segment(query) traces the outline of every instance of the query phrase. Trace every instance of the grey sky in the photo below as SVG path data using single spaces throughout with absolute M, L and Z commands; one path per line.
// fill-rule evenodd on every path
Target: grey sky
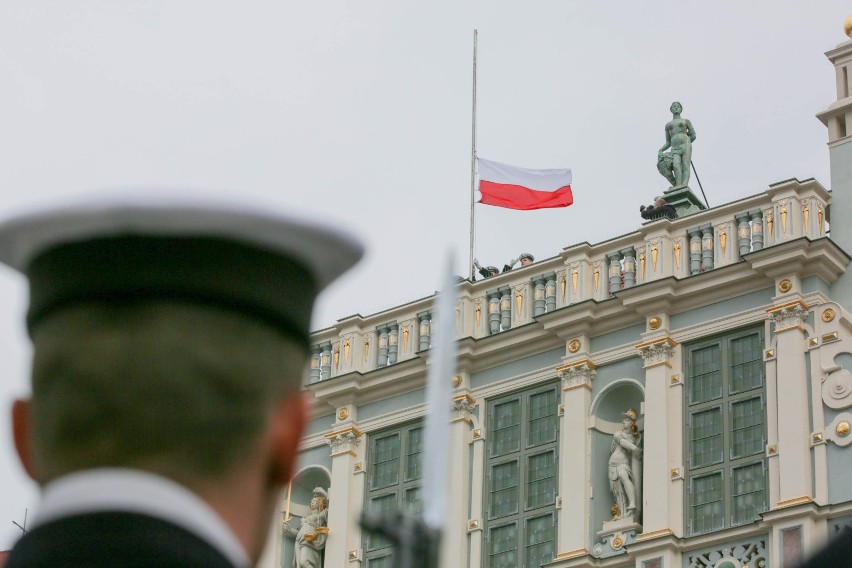
M 137 191 L 163 186 L 229 196 L 343 225 L 362 235 L 369 247 L 366 262 L 322 296 L 315 328 L 354 313 L 368 314 L 430 293 L 439 285 L 436 270 L 447 247 L 455 249 L 458 273 L 466 273 L 469 224 L 472 29 L 479 29 L 478 155 L 530 168 L 572 167 L 575 204 L 566 209 L 522 213 L 477 205 L 477 255 L 483 263 L 501 265 L 524 250 L 544 259 L 579 241 L 596 242 L 639 227 L 638 209 L 668 186 L 654 166 L 672 100 L 680 100 L 698 135 L 692 156 L 712 206 L 761 191 L 776 180 L 815 177 L 828 187 L 827 133 L 813 115 L 835 100 L 833 69 L 822 54 L 840 42 L 849 4 L 840 0 L 731 2 L 451 1 L 412 2 L 328 0 L 318 2 L 175 0 L 31 0 L 0 3 L 0 75 L 0 213 L 92 190 Z M 0 483 L 0 550 L 20 535 L 11 522 L 37 506 L 36 493 L 15 459 L 6 417 L 12 398 L 27 393 L 29 347 L 22 325 L 27 296 L 23 279 L 0 268 Z

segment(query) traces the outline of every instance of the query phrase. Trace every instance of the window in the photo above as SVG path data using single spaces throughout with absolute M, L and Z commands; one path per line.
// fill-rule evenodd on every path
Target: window
M 557 448 L 559 384 L 551 384 L 546 386 L 489 401 L 488 410 L 489 439 L 486 478 L 486 490 L 485 563 L 488 568 L 537 568 L 552 561 L 555 555 L 555 500 L 557 488 Z
M 685 437 L 687 462 L 687 504 L 688 530 L 690 534 L 700 534 L 755 521 L 767 506 L 765 447 L 766 442 L 765 425 L 765 367 L 762 359 L 763 343 L 762 330 L 741 331 L 687 346 L 686 406 L 687 432 Z
M 421 423 L 415 423 L 371 436 L 368 449 L 367 488 L 367 506 L 371 511 L 390 512 L 401 510 L 408 510 L 420 514 L 422 510 L 421 480 L 422 474 L 423 428 Z M 365 533 L 363 543 L 366 565 L 372 568 L 389 566 L 391 551 L 390 542 L 380 536 Z

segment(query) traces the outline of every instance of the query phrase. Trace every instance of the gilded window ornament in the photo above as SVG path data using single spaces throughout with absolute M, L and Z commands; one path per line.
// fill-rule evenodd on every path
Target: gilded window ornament
M 645 273 L 646 260 L 644 252 L 642 252 L 639 257 L 640 267 L 640 272 L 643 276 Z
M 792 288 L 792 281 L 789 279 L 784 279 L 779 282 L 778 286 L 778 290 L 782 293 L 784 293 L 789 292 Z
M 564 303 L 566 296 L 566 291 L 567 285 L 566 278 L 563 276 L 560 281 L 562 300 Z
M 578 291 L 579 275 L 578 270 L 574 269 L 572 272 L 572 289 L 575 296 L 577 295 Z M 563 293 L 563 298 L 564 296 L 564 291 Z
M 344 346 L 344 360 L 349 362 L 351 346 L 351 341 L 348 337 L 345 341 Z
M 500 309 L 504 311 L 506 311 L 510 310 L 511 305 L 510 304 L 510 300 L 508 299 L 504 299 L 500 301 Z
M 720 237 L 719 235 L 721 249 L 723 256 L 725 253 L 726 249 L 727 237 L 727 233 L 725 228 L 723 228 L 720 232 Z
M 388 339 L 386 335 L 380 335 L 379 340 L 379 346 L 380 348 L 384 348 L 388 346 Z
M 460 386 L 462 382 L 462 378 L 460 374 L 456 374 L 453 379 L 453 386 L 456 388 Z
M 780 211 L 781 221 L 782 233 L 786 234 L 787 230 L 787 219 L 788 213 L 786 205 L 783 205 Z
M 489 313 L 497 313 L 499 310 L 499 302 L 493 302 L 489 304 Z
M 340 408 L 337 414 L 338 420 L 342 421 L 348 418 L 350 414 L 348 408 L 344 407 Z
M 319 358 L 317 357 L 312 357 L 311 359 L 311 363 L 310 365 L 311 369 L 317 369 L 319 366 Z
M 409 338 L 410 333 L 409 326 L 405 326 L 407 327 L 404 327 L 402 332 L 403 340 L 403 347 L 405 352 L 409 351 L 408 350 Z
M 680 242 L 676 242 L 674 245 L 674 257 L 675 263 L 677 268 L 680 269 L 680 266 L 681 246 Z
M 837 435 L 841 437 L 845 437 L 849 435 L 850 431 L 850 423 L 846 421 L 842 421 L 837 425 L 836 430 Z
M 830 322 L 834 320 L 836 316 L 836 311 L 832 308 L 826 308 L 822 313 L 822 320 L 825 322 Z
M 651 330 L 655 330 L 661 327 L 662 322 L 661 318 L 655 316 L 649 319 L 648 325 Z
M 600 276 L 600 272 L 598 267 L 596 267 L 594 271 L 594 284 L 595 290 L 597 293 L 599 286 Z
M 339 370 L 340 358 L 340 352 L 339 347 L 335 347 L 334 354 L 334 365 L 336 370 Z
M 659 251 L 658 247 L 656 244 L 652 246 L 651 251 L 652 270 L 656 273 Z
M 580 348 L 581 347 L 581 343 L 578 339 L 574 339 L 569 343 L 568 347 L 569 353 L 573 353 L 577 352 Z
M 516 294 L 516 298 L 517 316 L 520 317 L 522 313 L 523 305 L 523 292 L 519 289 Z
M 701 247 L 700 243 L 696 242 L 690 245 L 690 249 L 691 253 L 693 253 L 697 254 L 701 252 Z
M 738 233 L 740 237 L 744 239 L 749 237 L 750 233 L 749 229 L 747 225 L 745 225 L 740 228 Z
M 364 348 L 364 362 L 368 361 L 369 354 L 370 348 L 370 342 L 369 337 L 365 339 Z
M 807 232 L 807 230 L 809 226 L 809 208 L 806 202 L 803 207 L 803 220 L 804 228 Z
M 328 352 L 324 351 L 321 356 L 321 366 L 326 367 L 324 366 L 329 366 L 329 360 L 330 358 Z
M 536 288 L 534 292 L 534 299 L 536 300 L 540 300 L 544 298 L 544 292 L 541 288 Z
M 818 207 L 818 211 L 817 213 L 818 217 L 819 229 L 819 234 L 822 235 L 823 231 L 823 227 L 824 213 L 822 207 Z
M 773 215 L 770 213 L 768 213 L 766 219 L 768 231 L 771 236 L 773 233 Z
M 482 302 L 478 301 L 477 302 L 475 310 L 475 318 L 477 327 L 479 327 L 481 323 L 481 303 Z

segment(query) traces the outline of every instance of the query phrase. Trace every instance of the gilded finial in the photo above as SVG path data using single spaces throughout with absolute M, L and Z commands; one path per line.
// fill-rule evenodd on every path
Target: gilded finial
M 848 37 L 852 37 L 852 15 L 849 15 L 844 22 L 844 32 L 847 36 Z

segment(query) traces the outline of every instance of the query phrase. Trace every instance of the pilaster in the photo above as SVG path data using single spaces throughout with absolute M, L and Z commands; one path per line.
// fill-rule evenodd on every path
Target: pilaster
M 450 469 L 445 493 L 450 496 L 447 506 L 447 520 L 444 527 L 441 561 L 441 566 L 466 566 L 468 557 L 467 546 L 468 542 L 466 531 L 468 524 L 469 481 L 471 473 L 469 443 L 471 427 L 474 423 L 473 412 L 477 401 L 467 393 L 459 393 L 453 398 L 451 411 L 450 439 L 447 454 Z
M 324 436 L 331 449 L 332 464 L 329 494 L 330 510 L 347 511 L 363 511 L 363 461 L 364 450 L 362 442 L 363 434 L 350 422 L 345 425 L 338 424 L 335 430 Z M 360 532 L 357 515 L 347 514 L 329 515 L 328 524 L 329 533 L 325 551 L 326 564 L 330 566 L 350 566 L 351 552 L 355 551 L 355 558 L 363 557 L 358 552 L 360 548 Z M 338 420 L 345 420 L 350 417 L 348 412 L 338 412 Z
M 675 448 L 680 448 L 681 416 L 673 413 L 682 406 L 680 388 L 671 388 L 673 377 L 679 376 L 673 372 L 673 362 L 680 359 L 680 346 L 666 334 L 657 336 L 636 346 L 637 351 L 644 361 L 645 381 L 643 476 L 643 515 L 642 519 L 643 535 L 670 533 L 676 530 L 678 535 L 682 534 L 682 490 L 680 478 L 672 472 L 682 467 L 679 459 L 675 461 Z M 658 315 L 649 319 L 649 328 L 660 327 L 659 320 L 666 319 Z
M 777 456 L 778 490 L 777 497 L 772 496 L 771 509 L 787 506 L 791 504 L 810 501 L 813 497 L 812 472 L 810 452 L 810 441 L 806 357 L 807 346 L 804 323 L 809 308 L 803 301 L 796 299 L 767 309 L 767 314 L 774 327 L 773 350 L 775 379 L 775 400 L 768 399 L 766 404 L 774 404 L 777 418 L 777 439 L 774 444 L 770 438 L 768 454 Z M 787 285 L 783 279 L 778 288 L 783 292 Z
M 588 553 L 588 539 L 590 532 L 590 475 L 588 458 L 591 454 L 590 412 L 591 398 L 591 384 L 596 372 L 594 363 L 582 355 L 576 359 L 555 369 L 562 382 L 562 406 L 560 410 L 560 448 L 559 487 L 558 491 L 561 506 L 558 510 L 557 558 L 562 557 L 572 551 L 584 550 Z

